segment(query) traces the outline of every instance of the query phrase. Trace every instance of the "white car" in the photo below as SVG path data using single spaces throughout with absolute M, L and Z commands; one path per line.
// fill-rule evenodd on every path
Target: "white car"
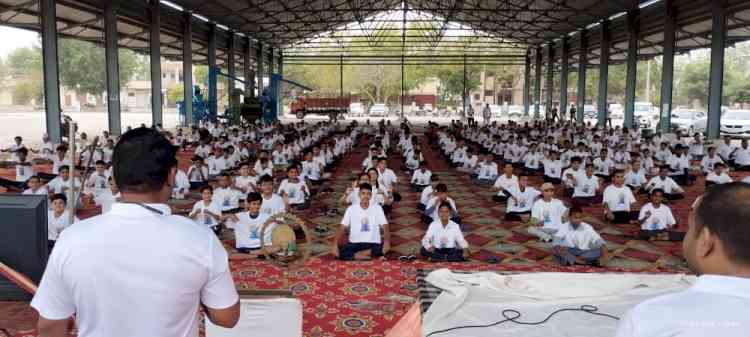
M 597 110 L 595 106 L 591 104 L 588 104 L 584 105 L 584 117 L 587 118 L 597 118 Z
M 389 109 L 385 104 L 379 103 L 377 104 L 373 104 L 370 109 L 369 111 L 369 115 L 373 117 L 385 117 L 389 115 Z
M 694 126 L 697 121 L 706 116 L 704 112 L 692 110 L 679 109 L 675 110 L 671 113 L 671 125 L 672 129 L 679 131 L 686 131 L 692 136 L 696 132 L 703 132 Z
M 610 104 L 610 110 L 611 114 L 610 117 L 616 119 L 620 119 L 624 118 L 624 109 L 622 105 L 618 103 L 612 103 L 614 104 Z
M 523 106 L 515 105 L 511 105 L 509 106 L 508 107 L 508 114 L 511 115 L 523 115 L 524 111 L 524 107 Z
M 721 134 L 739 138 L 750 138 L 750 110 L 730 110 L 721 117 Z
M 491 105 L 489 106 L 490 110 L 490 116 L 491 118 L 496 117 L 500 117 L 502 114 L 502 106 L 498 105 Z
M 634 102 L 634 116 L 635 120 L 640 128 L 651 128 L 654 120 L 652 110 L 653 105 L 648 102 Z
M 432 112 L 434 109 L 432 105 L 430 104 L 426 104 L 423 106 L 423 110 L 427 112 Z
M 349 109 L 349 114 L 352 116 L 360 116 L 364 115 L 364 107 L 362 103 L 351 103 Z

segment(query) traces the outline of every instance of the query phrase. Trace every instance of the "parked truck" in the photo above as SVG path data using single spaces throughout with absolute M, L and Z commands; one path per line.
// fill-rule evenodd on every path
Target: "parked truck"
M 327 115 L 333 120 L 337 120 L 342 115 L 348 112 L 351 104 L 354 102 L 352 97 L 319 98 L 299 97 L 290 104 L 290 110 L 298 119 L 302 119 L 307 115 Z

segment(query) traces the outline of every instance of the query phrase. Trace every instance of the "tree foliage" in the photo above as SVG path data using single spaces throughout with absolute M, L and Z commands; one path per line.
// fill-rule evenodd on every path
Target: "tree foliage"
M 75 88 L 81 92 L 95 95 L 99 95 L 106 91 L 106 73 L 105 50 L 101 47 L 89 42 L 71 39 L 60 39 L 59 44 L 59 50 L 60 78 L 61 84 L 69 88 Z M 144 66 L 145 62 L 132 51 L 121 47 L 118 54 L 120 85 L 122 89 Z
M 184 86 L 181 84 L 177 84 L 167 90 L 167 96 L 168 102 L 173 103 L 175 103 L 179 101 L 182 101 L 184 97 Z

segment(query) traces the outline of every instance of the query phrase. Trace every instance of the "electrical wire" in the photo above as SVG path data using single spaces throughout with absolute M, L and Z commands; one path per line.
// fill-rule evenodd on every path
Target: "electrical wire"
M 501 311 L 501 314 L 505 319 L 492 323 L 483 325 L 471 325 L 459 326 L 441 330 L 434 331 L 426 335 L 425 337 L 430 337 L 437 334 L 440 334 L 456 330 L 472 328 L 486 328 L 496 326 L 505 323 L 510 322 L 521 325 L 530 325 L 532 326 L 545 324 L 553 317 L 559 313 L 568 311 L 577 312 L 583 312 L 592 315 L 600 316 L 616 320 L 620 320 L 619 317 L 612 315 L 598 312 L 599 308 L 593 305 L 583 305 L 578 308 L 564 308 L 556 310 L 551 313 L 543 320 L 536 322 L 523 322 L 518 320 L 522 315 L 518 310 L 512 309 L 506 309 Z

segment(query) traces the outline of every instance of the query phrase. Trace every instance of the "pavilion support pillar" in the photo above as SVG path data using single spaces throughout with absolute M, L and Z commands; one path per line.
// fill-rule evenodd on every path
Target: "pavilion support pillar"
M 343 97 L 343 91 L 344 93 L 343 84 L 343 55 L 340 55 L 339 58 L 339 97 Z
M 463 60 L 463 81 L 462 86 L 463 84 L 462 95 L 462 119 L 465 119 L 467 116 L 466 106 L 467 104 L 467 71 L 466 56 L 464 53 Z
M 542 55 L 542 51 L 540 47 L 537 47 L 535 51 L 535 65 L 534 88 L 534 119 L 538 119 L 540 115 L 541 89 L 541 79 Z
M 265 88 L 264 87 L 264 78 L 265 76 L 264 71 L 263 44 L 259 42 L 257 52 L 257 70 L 256 70 L 258 81 L 257 79 L 258 96 L 261 97 Z
M 158 0 L 150 0 L 149 4 L 150 16 L 149 36 L 150 52 L 150 67 L 151 89 L 151 99 L 152 121 L 152 125 L 158 125 L 163 123 L 162 99 L 162 86 L 160 38 L 160 6 Z
M 269 67 L 268 70 L 269 86 L 270 84 L 270 80 L 271 76 L 274 72 L 275 68 L 274 67 L 274 50 L 271 46 L 271 48 L 269 48 L 268 63 Z
M 227 69 L 229 77 L 228 82 L 228 96 L 230 99 L 234 97 L 234 92 L 236 87 L 236 83 L 234 78 L 236 78 L 235 57 L 235 35 L 233 32 L 229 32 L 230 36 L 228 40 L 227 59 Z
M 551 114 L 553 101 L 553 90 L 554 60 L 554 47 L 552 42 L 548 46 L 548 52 L 546 82 L 545 86 L 546 94 L 545 107 L 546 105 L 545 118 L 547 119 L 552 118 Z
M 712 3 L 712 15 L 711 54 L 709 86 L 707 130 L 709 139 L 718 139 L 720 136 L 721 108 L 722 103 L 724 62 L 727 30 L 726 28 L 727 18 L 724 0 L 714 0 Z
M 245 37 L 245 47 L 243 52 L 244 62 L 244 76 L 246 84 L 245 87 L 245 97 L 254 97 L 255 83 L 255 75 L 252 64 L 252 59 L 250 54 L 252 49 L 251 44 L 249 37 Z
M 46 131 L 52 142 L 60 144 L 62 135 L 61 130 L 61 115 L 59 69 L 58 59 L 57 24 L 56 7 L 55 0 L 40 0 L 43 71 L 44 81 L 44 96 L 46 127 Z
M 584 111 L 586 99 L 586 82 L 588 58 L 588 38 L 586 29 L 580 32 L 578 69 L 577 88 L 577 99 L 576 103 L 577 107 L 575 116 L 577 123 L 583 124 L 584 120 Z
M 283 78 L 284 71 L 283 62 L 283 51 L 280 50 L 279 52 L 277 73 Z
M 661 100 L 660 109 L 661 107 L 660 120 L 660 131 L 667 134 L 671 128 L 671 117 L 673 90 L 674 69 L 675 47 L 675 33 L 676 25 L 675 21 L 674 0 L 666 0 L 665 7 L 666 7 L 664 32 L 662 68 Z
M 208 84 L 208 107 L 210 116 L 216 116 L 218 109 L 218 96 L 217 55 L 216 24 L 209 24 L 207 59 L 209 73 Z
M 632 128 L 634 124 L 635 98 L 636 91 L 638 52 L 638 20 L 639 10 L 630 10 L 627 15 L 628 49 L 626 59 L 627 66 L 626 71 L 626 85 L 625 96 L 624 119 L 623 127 Z
M 604 127 L 608 118 L 607 113 L 608 73 L 610 50 L 610 46 L 609 21 L 605 20 L 601 24 L 600 62 L 599 69 L 599 83 L 597 111 L 597 126 Z
M 559 114 L 560 118 L 559 121 L 563 121 L 567 116 L 568 94 L 568 85 L 569 63 L 569 46 L 567 38 L 563 38 L 561 41 L 562 45 L 561 62 L 560 87 L 560 91 Z
M 531 63 L 530 50 L 527 49 L 525 57 L 524 80 L 523 97 L 524 111 L 524 115 L 527 116 L 529 115 L 530 107 L 529 101 L 530 99 L 530 88 L 531 84 L 530 80 L 531 74 Z
M 191 126 L 194 124 L 193 115 L 193 106 L 192 102 L 193 92 L 192 65 L 192 19 L 190 11 L 183 14 L 183 34 L 182 38 L 183 42 L 183 91 L 184 98 L 183 100 L 185 116 L 185 126 Z
M 118 47 L 117 14 L 117 8 L 119 5 L 119 1 L 109 1 L 105 7 L 104 13 L 105 47 L 106 76 L 108 119 L 108 124 L 110 133 L 116 136 L 121 134 L 121 122 L 119 72 Z

